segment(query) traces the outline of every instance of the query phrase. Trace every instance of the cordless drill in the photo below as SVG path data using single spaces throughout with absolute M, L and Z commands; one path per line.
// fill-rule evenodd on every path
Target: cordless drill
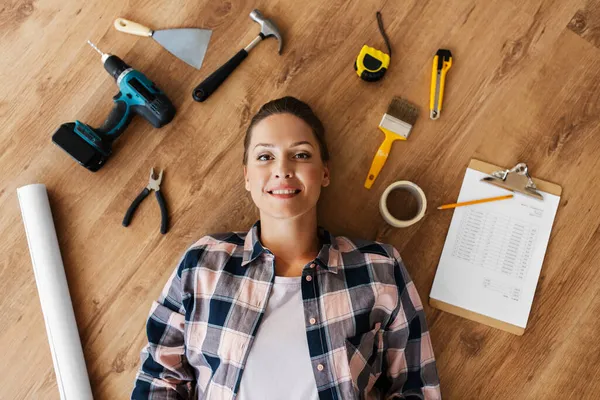
M 102 167 L 112 152 L 112 144 L 125 130 L 136 113 L 151 123 L 154 127 L 159 128 L 170 122 L 174 118 L 175 108 L 167 97 L 156 85 L 140 72 L 132 68 L 117 56 L 103 53 L 92 43 L 88 41 L 91 46 L 101 54 L 105 70 L 114 78 L 119 88 L 119 93 L 113 97 L 115 105 L 103 125 L 99 128 L 94 128 L 79 121 L 62 124 L 52 136 L 52 141 L 64 150 L 79 163 L 94 172 Z

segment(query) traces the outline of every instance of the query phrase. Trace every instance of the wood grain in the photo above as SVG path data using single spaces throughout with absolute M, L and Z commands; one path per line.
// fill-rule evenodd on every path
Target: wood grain
M 5 2 L 0 9 L 0 118 L 3 126 L 0 135 L 0 300 L 0 351 L 3 355 L 2 395 L 6 399 L 59 399 L 58 392 L 16 194 L 19 186 L 41 181 L 47 187 L 95 399 L 128 398 L 145 340 L 144 325 L 152 300 L 156 298 L 185 248 L 205 233 L 248 229 L 258 215 L 242 183 L 242 142 L 246 124 L 264 102 L 283 95 L 295 95 L 311 104 L 325 124 L 332 160 L 332 185 L 324 191 L 319 207 L 320 223 L 336 234 L 386 241 L 399 248 L 425 304 L 429 293 L 452 214 L 430 209 L 421 223 L 401 231 L 388 227 L 378 213 L 379 196 L 390 183 L 405 178 L 422 187 L 432 205 L 455 201 L 468 161 L 473 158 L 508 167 L 526 161 L 533 175 L 563 186 L 563 194 L 525 335 L 519 337 L 425 306 L 445 399 L 594 399 L 600 389 L 600 348 L 598 344 L 600 301 L 600 210 L 597 205 L 600 170 L 600 45 L 600 7 L 597 0 L 417 1 L 263 1 L 181 2 L 93 0 L 86 2 L 48 0 Z M 92 175 L 51 143 L 51 135 L 60 124 L 77 119 L 98 127 L 110 110 L 116 86 L 103 69 L 97 54 L 85 42 L 89 39 L 146 74 L 169 95 L 179 111 L 171 124 L 157 130 L 138 117 L 119 140 L 107 165 Z M 111 24 L 119 16 L 159 29 L 174 27 L 200 27 L 214 30 L 202 69 L 198 71 L 177 60 L 152 40 L 118 33 Z M 371 191 L 362 186 L 374 153 L 384 137 L 376 127 L 392 96 L 402 96 L 422 108 L 409 141 L 395 144 L 387 163 Z M 247 15 L 254 7 L 277 22 L 286 43 L 280 57 L 274 38 L 259 44 L 226 83 L 205 103 L 194 103 L 190 92 L 202 80 L 256 36 L 259 27 Z M 364 83 L 357 78 L 351 65 L 363 44 L 384 48 L 374 17 L 380 9 L 394 51 L 389 72 L 380 83 Z M 156 201 L 143 202 L 129 229 L 120 225 L 127 206 L 146 183 L 150 167 L 165 168 L 163 187 L 173 224 L 167 236 L 159 234 L 160 214 Z M 427 119 L 431 61 L 438 48 L 451 48 L 455 60 L 447 78 L 443 113 L 437 122 Z
M 568 28 L 600 49 L 600 2 L 594 0 L 590 0 L 585 7 L 577 11 L 569 23 Z

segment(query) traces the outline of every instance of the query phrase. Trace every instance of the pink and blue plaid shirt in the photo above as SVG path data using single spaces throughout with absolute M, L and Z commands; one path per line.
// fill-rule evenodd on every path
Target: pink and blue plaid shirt
M 303 299 L 306 335 L 316 386 L 321 400 L 372 399 L 440 399 L 439 381 L 433 352 L 421 301 L 396 249 L 389 245 L 366 241 L 352 241 L 345 237 L 334 237 L 320 227 L 319 232 L 322 247 L 317 257 L 303 268 L 301 290 Z M 260 221 L 248 232 L 205 236 L 188 249 L 167 283 L 158 301 L 153 303 L 147 323 L 148 343 L 141 353 L 141 367 L 137 375 L 131 399 L 236 399 L 246 360 L 269 299 L 275 276 L 274 255 L 260 243 Z M 277 363 L 277 355 L 273 353 L 273 362 Z

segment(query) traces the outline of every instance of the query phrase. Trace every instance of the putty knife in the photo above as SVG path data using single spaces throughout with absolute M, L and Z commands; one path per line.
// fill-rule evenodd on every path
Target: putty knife
M 152 37 L 162 46 L 173 55 L 190 65 L 198 69 L 201 67 L 207 48 L 212 32 L 211 30 L 193 28 L 171 29 L 153 31 L 152 29 L 138 23 L 122 18 L 117 18 L 114 23 L 115 28 L 119 31 L 140 36 L 148 37 Z

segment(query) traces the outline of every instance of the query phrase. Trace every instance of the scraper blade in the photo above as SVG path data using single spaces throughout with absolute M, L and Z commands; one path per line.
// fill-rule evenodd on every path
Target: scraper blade
M 203 62 L 212 32 L 212 30 L 192 28 L 184 28 L 180 29 L 171 29 L 154 31 L 152 37 L 167 50 L 175 56 L 195 68 L 200 69 Z

